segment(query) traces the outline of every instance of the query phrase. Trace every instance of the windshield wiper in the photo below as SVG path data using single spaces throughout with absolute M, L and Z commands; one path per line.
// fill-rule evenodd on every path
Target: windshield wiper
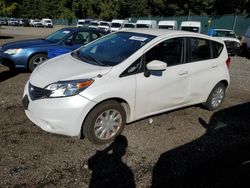
M 85 54 L 81 55 L 79 50 L 78 49 L 77 54 L 78 58 L 82 59 L 83 61 L 90 60 L 92 61 L 90 62 L 92 62 L 96 65 L 105 66 L 105 64 L 104 64 L 96 58 L 90 55 Z

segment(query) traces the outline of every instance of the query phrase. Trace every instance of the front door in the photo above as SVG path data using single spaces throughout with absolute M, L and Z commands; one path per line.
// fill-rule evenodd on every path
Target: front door
M 158 60 L 166 63 L 168 68 L 164 71 L 159 72 L 151 72 L 151 76 L 147 77 L 142 73 L 136 75 L 137 86 L 136 93 L 136 98 L 135 115 L 136 119 L 137 119 L 175 107 L 180 106 L 185 104 L 188 96 L 189 78 L 188 65 L 183 63 L 185 59 L 184 54 L 185 38 L 171 38 L 173 39 L 168 39 L 156 45 L 144 54 L 144 63 L 145 65 L 153 60 Z

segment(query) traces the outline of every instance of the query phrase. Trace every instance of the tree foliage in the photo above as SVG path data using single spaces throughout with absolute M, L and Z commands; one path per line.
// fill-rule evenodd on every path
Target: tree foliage
M 7 0 L 0 0 L 0 16 L 10 16 L 32 18 L 41 18 L 45 17 L 54 18 L 64 18 L 68 19 L 77 18 L 91 18 L 109 20 L 114 18 L 138 17 L 143 16 L 168 16 L 193 15 L 211 15 L 234 14 L 250 14 L 250 0 L 188 0 L 184 1 L 180 0 L 136 0 L 138 1 L 130 0 Z

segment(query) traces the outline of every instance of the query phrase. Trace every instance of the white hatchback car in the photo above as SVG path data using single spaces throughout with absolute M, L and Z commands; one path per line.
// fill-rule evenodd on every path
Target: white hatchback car
M 44 130 L 49 132 L 72 136 L 83 135 L 96 144 L 103 144 L 109 142 L 119 135 L 126 124 L 145 117 L 190 105 L 202 103 L 210 110 L 217 109 L 223 101 L 226 89 L 230 83 L 228 67 L 230 62 L 225 45 L 221 40 L 204 35 L 189 32 L 146 29 L 133 29 L 129 30 L 113 33 L 97 40 L 73 52 L 54 58 L 39 66 L 32 73 L 25 87 L 23 102 L 26 114 L 29 119 Z

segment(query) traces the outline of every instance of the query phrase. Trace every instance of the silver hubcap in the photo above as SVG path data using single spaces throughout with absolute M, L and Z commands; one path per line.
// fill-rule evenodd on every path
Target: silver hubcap
M 46 60 L 48 59 L 44 57 L 38 57 L 34 59 L 33 62 L 33 68 L 35 68 L 39 65 L 41 64 Z
M 211 103 L 214 108 L 216 108 L 221 104 L 224 97 L 224 90 L 220 87 L 218 87 L 214 92 L 212 96 L 212 98 Z
M 121 127 L 122 123 L 122 117 L 119 111 L 112 109 L 105 111 L 99 115 L 95 123 L 94 130 L 95 136 L 100 139 L 102 140 L 106 140 L 112 138 L 118 132 Z

